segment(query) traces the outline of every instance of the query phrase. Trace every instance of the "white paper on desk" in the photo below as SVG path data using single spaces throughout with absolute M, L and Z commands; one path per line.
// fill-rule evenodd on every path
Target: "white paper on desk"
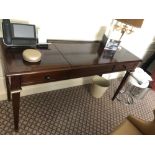
M 45 38 L 39 38 L 39 44 L 42 44 L 47 43 L 47 39 Z
M 48 42 L 47 41 L 47 36 L 46 36 L 39 31 L 38 34 L 38 40 L 39 44 L 44 43 Z

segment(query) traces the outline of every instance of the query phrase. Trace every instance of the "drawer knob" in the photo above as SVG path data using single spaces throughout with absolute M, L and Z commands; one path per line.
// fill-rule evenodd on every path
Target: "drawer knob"
M 47 76 L 45 76 L 46 81 L 47 80 L 51 80 L 51 78 L 48 74 Z

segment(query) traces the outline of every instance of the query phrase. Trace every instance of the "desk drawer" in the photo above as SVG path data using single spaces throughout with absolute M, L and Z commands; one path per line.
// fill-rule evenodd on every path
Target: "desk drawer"
M 77 66 L 77 68 L 73 68 L 70 74 L 70 78 L 75 78 L 89 76 L 96 75 L 100 75 L 105 73 L 109 73 L 112 72 L 113 66 L 114 65 L 108 64 L 104 64 L 104 65 L 89 67 L 78 68 Z
M 53 71 L 55 72 L 51 72 L 39 73 L 31 74 L 23 75 L 21 79 L 21 82 L 22 86 L 25 85 L 35 84 L 42 83 L 51 82 L 53 81 L 64 80 L 68 78 L 68 72 L 66 71 Z
M 114 66 L 113 71 L 123 71 L 128 70 L 129 71 L 133 71 L 134 69 L 138 64 L 137 62 L 132 62 L 128 63 L 123 63 L 115 65 Z

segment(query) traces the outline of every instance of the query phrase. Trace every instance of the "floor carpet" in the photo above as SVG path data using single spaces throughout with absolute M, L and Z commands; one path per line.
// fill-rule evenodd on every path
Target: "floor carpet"
M 110 81 L 110 86 L 102 98 L 98 99 L 91 96 L 89 92 L 90 85 L 85 85 L 43 93 L 21 97 L 20 112 L 19 132 L 14 132 L 13 125 L 13 117 L 12 106 L 11 102 L 5 101 L 0 101 L 0 134 L 3 135 L 7 134 L 11 135 L 15 134 L 24 135 L 81 135 L 101 135 L 108 134 L 112 131 L 130 114 L 147 121 L 152 120 L 154 118 L 152 110 L 155 109 L 155 91 L 150 90 L 143 100 L 135 100 L 135 103 L 130 105 L 126 103 L 126 97 L 121 101 L 116 100 L 112 102 L 111 100 L 112 96 L 118 85 L 120 80 L 119 79 Z

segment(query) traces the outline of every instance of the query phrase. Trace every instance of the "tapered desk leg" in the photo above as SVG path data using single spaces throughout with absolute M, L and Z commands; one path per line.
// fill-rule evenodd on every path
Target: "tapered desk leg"
M 10 89 L 9 84 L 10 86 L 9 79 L 7 76 L 5 78 L 7 91 L 7 98 L 9 102 L 11 99 Z
M 114 95 L 112 99 L 112 102 L 114 100 L 124 85 L 126 81 L 130 74 L 130 73 L 131 72 L 127 71 L 121 82 Z
M 10 80 L 11 82 L 10 81 L 11 87 L 10 92 L 12 99 L 13 112 L 14 122 L 14 128 L 17 133 L 18 131 L 19 119 L 19 115 L 20 99 L 21 83 L 21 77 L 19 76 L 12 76 Z
M 20 100 L 20 92 L 16 92 L 12 93 L 12 104 L 13 108 L 14 122 L 14 128 L 17 133 L 18 131 L 19 118 L 19 114 Z

